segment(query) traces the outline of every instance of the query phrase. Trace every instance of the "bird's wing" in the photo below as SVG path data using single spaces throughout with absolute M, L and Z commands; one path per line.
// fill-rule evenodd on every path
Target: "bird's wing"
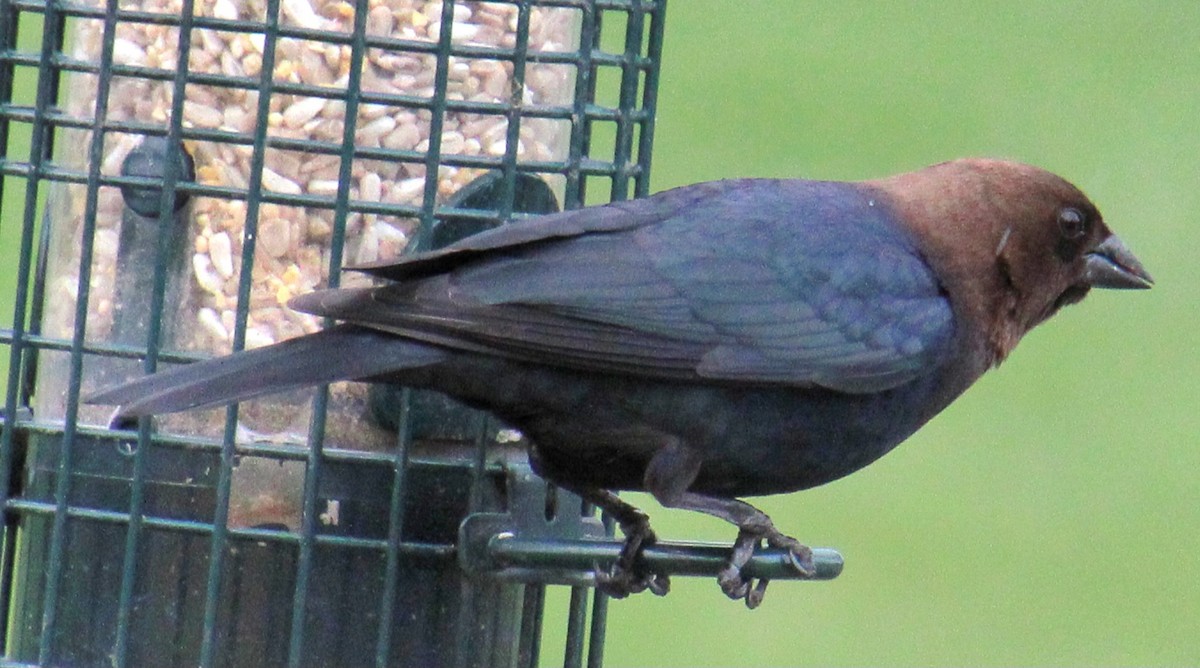
M 346 267 L 351 270 L 390 280 L 406 280 L 439 274 L 472 260 L 498 252 L 509 252 L 591 234 L 615 233 L 661 222 L 736 187 L 739 181 L 731 181 L 702 183 L 666 191 L 647 198 L 543 215 L 496 227 L 464 238 L 441 249 L 408 255 L 396 260 Z
M 688 206 L 654 199 L 625 204 L 626 218 L 613 208 L 599 210 L 612 218 L 600 222 L 580 212 L 571 232 L 551 231 L 542 218 L 534 221 L 540 229 L 514 224 L 506 237 L 498 232 L 415 262 L 434 262 L 436 269 L 401 270 L 390 275 L 408 280 L 379 288 L 325 291 L 297 299 L 296 308 L 451 347 L 576 368 L 680 380 L 702 379 L 821 387 L 848 392 L 873 392 L 903 384 L 939 361 L 954 328 L 950 306 L 931 270 L 889 213 L 853 185 L 808 182 L 738 181 L 704 191 Z

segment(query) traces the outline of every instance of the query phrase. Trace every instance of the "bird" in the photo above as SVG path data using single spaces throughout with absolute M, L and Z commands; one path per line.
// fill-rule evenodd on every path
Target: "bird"
M 813 573 L 812 551 L 742 497 L 790 493 L 831 482 L 865 467 L 904 441 L 1009 354 L 1026 333 L 1093 289 L 1146 289 L 1154 281 L 1081 190 L 1058 175 L 1027 164 L 992 158 L 963 158 L 888 177 L 854 182 L 751 178 L 706 182 L 670 189 L 649 197 L 516 220 L 433 251 L 414 253 L 395 261 L 352 267 L 381 281 L 370 287 L 321 290 L 292 298 L 291 308 L 339 321 L 320 332 L 139 378 L 91 396 L 88 402 L 118 406 L 117 416 L 128 418 L 225 404 L 284 390 L 344 380 L 390 383 L 434 390 L 491 413 L 526 436 L 534 472 L 608 511 L 626 536 L 619 560 L 596 575 L 598 586 L 615 597 L 646 590 L 665 595 L 670 579 L 643 567 L 638 555 L 657 539 L 644 512 L 617 497 L 622 490 L 647 491 L 664 507 L 694 510 L 723 519 L 738 528 L 729 558 L 716 579 L 725 595 L 755 608 L 767 585 L 743 575 L 741 570 L 762 544 L 784 549 L 801 575 Z

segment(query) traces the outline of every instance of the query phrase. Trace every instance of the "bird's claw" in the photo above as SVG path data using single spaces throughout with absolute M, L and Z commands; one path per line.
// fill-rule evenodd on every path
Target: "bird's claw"
M 622 569 L 615 564 L 607 571 L 597 568 L 595 578 L 597 589 L 610 597 L 619 599 L 648 590 L 658 596 L 664 596 L 669 592 L 670 586 L 669 577 L 664 574 L 651 573 Z
M 642 563 L 641 555 L 645 547 L 656 542 L 656 536 L 647 523 L 640 523 L 635 526 L 622 529 L 626 534 L 626 540 L 617 559 L 607 571 L 597 567 L 595 571 L 595 582 L 598 590 L 613 598 L 624 598 L 630 595 L 648 590 L 658 596 L 665 596 L 670 590 L 670 581 L 667 575 L 647 571 Z
M 748 609 L 754 609 L 760 605 L 770 580 L 763 578 L 755 582 L 743 573 L 743 569 L 763 540 L 772 547 L 786 549 L 791 564 L 803 577 L 812 577 L 815 573 L 812 550 L 794 538 L 784 535 L 771 527 L 766 533 L 747 529 L 740 530 L 729 560 L 726 565 L 717 575 L 718 583 L 724 593 L 733 600 L 743 600 Z
M 747 596 L 750 589 L 751 583 L 749 578 L 743 576 L 739 568 L 732 563 L 728 563 L 717 575 L 718 583 L 723 592 L 730 598 L 736 600 L 741 599 Z
M 775 532 L 767 537 L 767 541 L 770 546 L 787 550 L 790 563 L 803 577 L 810 578 L 816 576 L 816 571 L 812 549 L 800 543 L 797 539 Z
M 747 608 L 754 609 L 762 602 L 767 587 L 769 583 L 769 579 L 760 579 L 756 582 L 742 573 L 741 567 L 730 562 L 719 572 L 717 577 L 719 585 L 725 595 L 734 600 L 743 600 Z

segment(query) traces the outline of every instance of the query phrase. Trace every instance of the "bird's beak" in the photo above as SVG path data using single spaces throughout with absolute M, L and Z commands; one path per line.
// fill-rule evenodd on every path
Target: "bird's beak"
M 1093 250 L 1085 255 L 1086 267 L 1086 280 L 1092 287 L 1115 289 L 1149 289 L 1153 284 L 1153 280 L 1137 259 L 1115 235 L 1110 235 Z

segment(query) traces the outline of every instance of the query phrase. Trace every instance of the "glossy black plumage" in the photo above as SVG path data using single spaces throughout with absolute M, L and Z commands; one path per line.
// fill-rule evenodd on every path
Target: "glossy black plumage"
M 793 491 L 827 482 L 873 462 L 917 429 L 1009 352 L 1026 331 L 1066 304 L 1079 300 L 1090 287 L 1149 287 L 1149 276 L 1111 233 L 1090 201 L 1066 181 L 1033 167 L 1000 161 L 966 159 L 874 182 L 840 183 L 791 180 L 741 180 L 698 184 L 637 201 L 538 217 L 485 232 L 435 252 L 361 270 L 393 282 L 377 288 L 319 292 L 294 299 L 293 307 L 350 323 L 309 337 L 168 372 L 104 392 L 91 401 L 120 404 L 124 416 L 166 412 L 242 399 L 287 387 L 346 379 L 379 380 L 435 389 L 491 411 L 529 436 L 540 471 L 614 511 L 631 537 L 628 558 L 606 584 L 615 593 L 666 586 L 650 574 L 630 575 L 637 545 L 650 536 L 644 516 L 607 494 L 608 489 L 647 489 L 666 505 L 701 510 L 727 519 L 741 528 L 731 564 L 720 580 L 727 593 L 756 604 L 761 595 L 737 571 L 760 539 L 792 548 L 802 569 L 807 549 L 777 531 L 766 516 L 732 497 Z

